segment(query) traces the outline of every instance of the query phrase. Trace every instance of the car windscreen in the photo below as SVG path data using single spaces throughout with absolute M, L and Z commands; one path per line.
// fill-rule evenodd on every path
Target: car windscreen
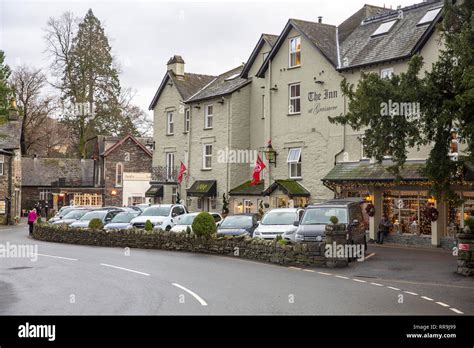
M 69 213 L 75 210 L 73 209 L 75 208 L 67 208 L 59 212 L 59 216 L 62 217 L 63 217 Z
M 220 226 L 222 228 L 245 228 L 252 227 L 253 223 L 253 221 L 252 216 L 230 216 L 225 218 Z
M 168 216 L 170 211 L 171 207 L 147 207 L 141 215 L 142 216 Z
M 278 211 L 272 212 L 270 211 L 264 216 L 261 222 L 262 225 L 289 225 L 293 224 L 296 219 L 297 221 L 297 217 L 295 213 L 296 212 L 276 212 Z
M 80 218 L 80 221 L 89 221 L 96 218 L 101 220 L 105 220 L 104 219 L 107 213 L 106 211 L 96 211 L 92 212 L 89 212 L 84 215 Z
M 89 211 L 85 210 L 72 210 L 63 217 L 63 219 L 79 219 Z
M 307 209 L 305 213 L 301 222 L 302 225 L 306 225 L 329 224 L 331 216 L 336 216 L 340 223 L 347 223 L 347 208 L 331 207 L 318 207 L 316 208 Z
M 192 225 L 192 224 L 194 220 L 197 215 L 193 214 L 184 214 L 186 215 L 182 215 L 177 221 L 177 224 L 182 225 Z
M 112 220 L 111 222 L 114 223 L 128 223 L 134 218 L 138 216 L 138 214 L 136 213 L 121 212 L 123 213 L 118 213 Z

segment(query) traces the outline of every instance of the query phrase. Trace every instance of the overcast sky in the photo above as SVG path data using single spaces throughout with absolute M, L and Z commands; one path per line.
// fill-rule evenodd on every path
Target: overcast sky
M 122 66 L 121 83 L 123 87 L 131 87 L 137 92 L 133 102 L 146 110 L 166 70 L 166 61 L 174 54 L 182 55 L 186 63 L 185 71 L 206 74 L 218 74 L 235 67 L 247 60 L 261 33 L 280 34 L 289 17 L 317 22 L 317 16 L 323 16 L 323 23 L 338 25 L 366 3 L 395 8 L 399 5 L 406 6 L 421 1 L 413 0 L 346 0 L 276 1 L 272 0 L 214 1 L 116 1 L 98 0 L 92 1 L 0 0 L 0 50 L 5 51 L 7 64 L 13 69 L 19 64 L 26 64 L 47 69 L 50 61 L 45 53 L 44 29 L 49 17 L 57 17 L 67 10 L 82 18 L 90 7 L 100 20 L 111 43 L 113 54 Z

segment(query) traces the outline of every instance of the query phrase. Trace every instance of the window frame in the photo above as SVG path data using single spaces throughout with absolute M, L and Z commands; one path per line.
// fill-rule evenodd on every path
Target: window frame
M 213 104 L 209 104 L 205 106 L 204 125 L 204 129 L 212 129 L 213 127 L 213 115 L 214 115 L 213 111 Z M 209 108 L 211 108 L 213 112 L 209 113 Z
M 3 176 L 4 174 L 4 167 L 5 159 L 5 155 L 0 155 L 0 176 Z
M 393 76 L 394 72 L 394 71 L 393 67 L 388 67 L 390 68 L 386 68 L 380 69 L 380 78 L 391 78 Z M 386 74 L 384 77 L 384 73 Z
M 288 165 L 288 175 L 290 179 L 300 179 L 303 177 L 302 174 L 302 148 L 300 147 L 297 147 L 293 148 L 289 148 L 288 151 L 287 161 Z M 290 158 L 290 155 L 296 152 L 297 156 L 293 155 L 294 158 Z M 293 168 L 295 168 L 296 175 L 295 176 L 291 175 L 293 174 Z M 299 176 L 298 174 L 299 171 Z
M 290 83 L 288 86 L 288 114 L 290 115 L 294 115 L 301 114 L 301 85 L 300 81 L 295 83 Z M 292 96 L 292 87 L 296 87 L 294 86 L 298 86 L 299 94 L 298 96 Z M 298 111 L 295 111 L 295 107 L 293 107 L 293 102 L 297 103 L 299 107 Z
M 165 161 L 166 179 L 168 180 L 172 180 L 173 178 L 173 173 L 175 160 L 175 156 L 174 152 L 166 152 L 165 155 Z M 171 158 L 171 162 L 170 160 Z
M 213 149 L 213 145 L 211 144 L 203 144 L 202 157 L 202 169 L 205 170 L 211 170 L 212 168 L 212 163 Z M 206 159 L 209 158 L 210 160 L 210 166 L 207 166 L 206 163 Z M 207 148 L 210 148 L 210 154 L 207 154 L 206 151 Z
M 184 123 L 184 133 L 188 133 L 190 130 L 190 108 L 186 108 L 185 110 Z
M 301 66 L 301 36 L 297 36 L 295 37 L 289 38 L 289 56 L 288 67 L 291 68 L 296 68 Z M 295 45 L 295 49 L 293 52 L 293 47 L 292 42 L 297 39 L 297 43 Z M 292 58 L 293 54 L 295 58 L 295 63 L 296 64 L 292 65 Z M 298 62 L 297 64 L 298 60 L 297 58 L 299 54 L 299 64 Z
M 174 115 L 172 111 L 168 111 L 167 114 L 167 121 L 166 134 L 169 135 L 174 135 Z
M 124 167 L 122 162 L 117 162 L 119 163 L 116 163 L 115 184 L 115 187 L 123 187 L 123 177 Z M 120 169 L 120 174 L 119 171 L 119 167 Z M 119 179 L 120 177 L 120 181 L 119 183 Z

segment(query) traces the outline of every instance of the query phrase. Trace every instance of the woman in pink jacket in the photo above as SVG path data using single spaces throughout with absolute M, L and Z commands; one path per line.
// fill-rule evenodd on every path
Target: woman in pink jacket
M 33 209 L 29 211 L 28 217 L 29 233 L 31 236 L 32 232 L 33 234 L 34 224 L 38 217 L 35 209 Z

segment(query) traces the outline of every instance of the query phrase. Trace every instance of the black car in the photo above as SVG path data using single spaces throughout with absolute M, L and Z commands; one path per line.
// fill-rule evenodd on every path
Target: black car
M 325 240 L 325 226 L 330 223 L 331 216 L 336 216 L 341 224 L 345 224 L 349 239 L 349 243 L 359 244 L 363 244 L 367 250 L 365 225 L 363 219 L 361 204 L 365 202 L 360 199 L 349 198 L 345 199 L 335 199 L 319 204 L 311 205 L 307 207 L 302 218 L 295 235 L 296 242 L 315 242 Z
M 228 216 L 223 220 L 219 226 L 217 231 L 218 235 L 223 235 L 236 236 L 247 235 L 252 236 L 255 229 L 258 225 L 258 218 L 257 214 L 237 214 Z

